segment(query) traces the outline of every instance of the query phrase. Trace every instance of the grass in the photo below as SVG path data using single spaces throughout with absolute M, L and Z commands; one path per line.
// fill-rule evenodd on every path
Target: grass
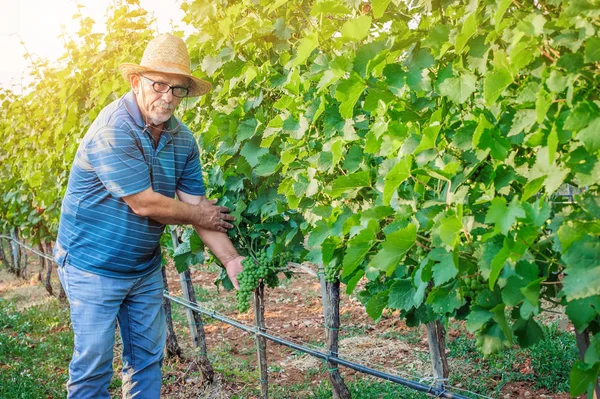
M 550 393 L 569 392 L 569 376 L 572 365 L 578 359 L 578 354 L 574 334 L 559 330 L 556 324 L 550 324 L 543 327 L 545 339 L 530 348 L 525 349 L 514 347 L 484 359 L 475 346 L 475 339 L 469 337 L 464 334 L 448 342 L 449 356 L 453 360 L 452 367 L 451 384 L 455 385 L 460 382 L 465 389 L 481 392 L 498 393 L 507 382 L 532 381 L 534 389 L 547 389 Z M 472 377 L 477 369 L 477 378 Z M 522 369 L 528 364 L 528 368 Z
M 61 399 L 66 396 L 65 386 L 68 375 L 67 369 L 73 345 L 73 336 L 70 328 L 68 307 L 55 300 L 19 311 L 14 297 L 9 301 L 0 298 L 0 398 L 44 398 Z M 531 389 L 544 389 L 551 393 L 567 392 L 570 369 L 578 354 L 573 334 L 559 329 L 555 323 L 544 326 L 545 340 L 528 349 L 514 348 L 484 359 L 475 346 L 475 338 L 463 332 L 458 338 L 448 339 L 447 345 L 451 362 L 451 385 L 461 384 L 462 388 L 495 397 L 507 383 L 531 382 Z M 248 398 L 258 395 L 259 380 L 253 346 L 241 350 L 247 359 L 233 353 L 231 343 L 225 341 L 209 349 L 209 356 L 215 371 L 223 376 L 225 382 L 241 387 L 237 398 Z M 317 399 L 331 398 L 331 389 L 323 366 L 303 372 L 303 379 L 296 383 L 279 386 L 274 383 L 270 384 L 270 397 L 274 399 L 306 398 Z M 385 399 L 389 398 L 420 399 L 428 396 L 401 386 L 362 375 L 345 379 L 354 399 Z M 391 332 L 383 332 L 377 337 L 401 340 L 410 344 L 419 343 L 423 329 L 411 329 L 400 336 Z M 200 303 L 219 303 L 218 294 L 212 290 L 197 288 L 196 295 Z M 362 326 L 352 324 L 352 320 L 347 318 L 342 323 L 345 336 L 361 335 L 365 332 Z M 111 383 L 110 391 L 114 398 L 120 397 L 119 359 L 115 363 L 115 377 Z M 187 322 L 183 307 L 174 304 L 174 318 L 177 324 L 187 329 Z M 272 382 L 277 380 L 277 374 L 283 372 L 282 367 L 272 362 L 269 366 Z M 164 385 L 178 383 L 165 377 Z M 322 346 L 321 342 L 310 342 L 314 345 Z M 182 334 L 179 339 L 186 339 L 186 334 Z M 203 317 L 205 323 L 212 319 Z
M 73 335 L 69 326 L 69 316 L 68 309 L 55 301 L 18 312 L 7 300 L 0 299 L 0 398 L 21 398 L 25 399 L 38 398 L 66 398 L 65 386 L 68 376 L 67 368 L 70 360 L 73 343 Z

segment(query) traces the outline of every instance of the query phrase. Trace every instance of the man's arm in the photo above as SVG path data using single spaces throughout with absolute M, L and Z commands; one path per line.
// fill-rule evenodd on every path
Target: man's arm
M 206 229 L 225 233 L 228 229 L 234 227 L 226 221 L 234 221 L 233 217 L 227 213 L 229 209 L 225 207 L 213 205 L 217 200 L 209 201 L 203 196 L 192 196 L 178 191 L 178 195 L 181 200 L 181 194 L 195 198 L 194 202 L 178 201 L 153 191 L 151 187 L 141 192 L 128 196 L 122 198 L 137 215 L 150 218 L 164 224 L 189 224 Z
M 196 231 L 204 243 L 211 251 L 222 263 L 225 267 L 229 277 L 236 289 L 240 289 L 237 279 L 237 274 L 242 271 L 241 261 L 245 258 L 239 255 L 230 239 L 226 233 L 207 229 L 199 225 L 193 224 Z M 191 206 L 197 206 L 207 199 L 203 196 L 194 196 L 177 190 L 177 195 L 180 201 Z

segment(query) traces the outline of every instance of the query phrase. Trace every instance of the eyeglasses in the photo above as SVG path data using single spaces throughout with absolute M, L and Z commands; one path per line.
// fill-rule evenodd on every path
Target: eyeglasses
M 185 87 L 177 86 L 171 86 L 165 83 L 161 82 L 157 82 L 150 79 L 142 75 L 139 75 L 143 78 L 147 80 L 151 83 L 154 90 L 159 93 L 167 93 L 170 89 L 173 95 L 179 98 L 183 98 L 187 96 L 189 92 L 189 88 Z

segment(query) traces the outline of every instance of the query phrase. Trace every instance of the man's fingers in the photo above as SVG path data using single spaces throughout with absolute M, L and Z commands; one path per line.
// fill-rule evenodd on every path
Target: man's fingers
M 218 200 L 216 199 L 212 199 L 208 200 L 209 203 L 214 205 L 215 204 L 216 204 Z
M 230 211 L 231 210 L 227 207 L 223 206 L 219 206 L 219 211 L 223 213 L 229 213 Z
M 235 217 L 231 215 L 227 214 L 221 214 L 220 217 L 222 220 L 235 221 Z
M 222 223 L 221 221 L 221 226 L 225 228 L 226 229 L 230 229 L 234 227 L 233 225 L 223 221 Z

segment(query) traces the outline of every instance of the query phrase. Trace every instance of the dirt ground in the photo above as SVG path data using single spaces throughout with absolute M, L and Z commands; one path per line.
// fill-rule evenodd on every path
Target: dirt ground
M 340 311 L 341 326 L 339 355 L 348 360 L 407 378 L 415 380 L 432 374 L 428 356 L 427 336 L 424 328 L 417 329 L 410 328 L 393 315 L 382 318 L 377 324 L 367 315 L 361 302 L 342 293 Z M 276 289 L 265 289 L 265 315 L 267 332 L 296 343 L 322 350 L 325 334 L 319 282 L 315 277 L 307 274 L 299 274 L 292 282 Z M 328 379 L 322 360 L 306 355 L 300 355 L 289 349 L 273 342 L 267 342 L 267 355 L 269 367 L 269 385 L 288 386 L 312 379 L 313 386 Z M 256 350 L 253 336 L 227 324 L 219 322 L 208 322 L 207 316 L 203 316 L 209 351 L 226 343 L 230 346 L 231 356 L 256 366 Z M 541 398 L 568 399 L 568 394 L 550 394 L 542 390 L 533 390 L 530 383 L 519 382 L 508 384 L 502 388 L 500 398 Z M 183 398 L 195 393 L 202 395 L 197 397 L 221 398 L 233 396 L 241 388 L 240 384 L 227 384 L 221 379 L 216 382 L 220 392 L 214 396 L 205 391 L 171 392 L 169 388 L 164 392 L 170 397 Z M 221 306 L 233 310 L 222 313 L 247 325 L 253 325 L 253 311 L 243 314 L 236 312 L 234 293 L 221 291 L 218 297 Z M 217 274 L 206 271 L 199 272 L 195 270 L 191 273 L 194 285 L 208 292 L 216 291 L 213 282 Z M 181 287 L 174 268 L 169 268 L 169 291 L 174 295 L 181 295 Z M 340 366 L 343 379 L 365 378 L 363 374 Z M 209 301 L 199 303 L 204 309 L 215 309 L 218 303 Z M 447 339 L 451 340 L 461 333 L 449 330 Z M 180 339 L 180 344 L 189 350 L 187 339 Z M 393 337 L 410 337 L 409 344 Z M 192 381 L 182 386 L 197 385 L 200 381 Z M 554 320 L 565 316 L 553 315 Z M 525 373 L 527 364 L 522 366 Z
M 369 318 L 360 302 L 342 293 L 340 312 L 341 323 L 339 356 L 364 365 L 414 380 L 431 374 L 431 366 L 428 359 L 428 348 L 425 330 L 410 328 L 392 315 L 381 319 L 377 324 Z M 265 290 L 265 315 L 267 332 L 296 343 L 322 351 L 325 333 L 319 284 L 316 278 L 307 274 L 301 274 L 281 288 Z M 196 375 L 197 367 L 193 360 L 189 337 L 185 323 L 177 323 L 178 340 L 186 356 L 185 360 L 166 360 L 165 383 L 162 391 L 163 397 L 171 399 L 195 398 L 222 399 L 236 397 L 245 386 L 258 383 L 255 381 L 235 381 L 216 371 L 214 384 L 203 384 Z M 275 343 L 267 342 L 267 354 L 269 369 L 269 386 L 285 387 L 308 381 L 314 386 L 328 379 L 322 360 L 301 354 Z M 256 353 L 254 336 L 221 322 L 209 321 L 207 316 L 203 316 L 209 354 L 214 349 L 227 352 L 236 363 L 244 364 L 253 369 L 256 364 Z M 0 297 L 19 303 L 18 308 L 37 306 L 51 299 L 31 267 L 29 279 L 18 279 L 0 268 Z M 236 311 L 234 293 L 221 290 L 218 296 L 213 282 L 217 274 L 204 270 L 192 270 L 192 281 L 210 300 L 198 304 L 204 308 L 215 310 L 246 325 L 253 325 L 253 311 L 242 314 Z M 549 394 L 542 390 L 533 390 L 530 383 L 519 382 L 504 385 L 499 398 L 541 398 L 568 399 L 568 394 Z M 168 267 L 169 292 L 174 295 L 181 296 L 181 287 L 174 267 Z M 340 367 L 344 380 L 366 378 L 361 374 L 346 368 Z M 450 330 L 447 339 L 452 340 L 460 332 Z M 303 398 L 303 392 L 296 392 L 293 397 Z M 411 337 L 399 341 L 393 337 Z M 525 363 L 522 372 L 529 372 Z M 52 282 L 58 286 L 56 275 Z

